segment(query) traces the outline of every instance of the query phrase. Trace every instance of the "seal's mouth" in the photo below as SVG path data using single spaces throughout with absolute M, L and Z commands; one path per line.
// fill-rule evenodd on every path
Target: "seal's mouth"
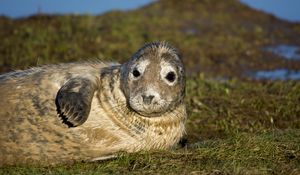
M 142 116 L 150 118 L 159 117 L 163 116 L 161 115 L 165 113 L 163 112 L 154 112 L 148 113 L 144 111 L 140 111 L 134 110 L 135 112 Z
M 128 103 L 128 105 L 127 103 L 129 109 L 134 112 L 144 117 L 152 118 L 155 117 L 161 117 L 166 111 L 161 108 L 160 109 L 156 109 L 152 106 L 144 107 L 146 106 L 133 104 Z

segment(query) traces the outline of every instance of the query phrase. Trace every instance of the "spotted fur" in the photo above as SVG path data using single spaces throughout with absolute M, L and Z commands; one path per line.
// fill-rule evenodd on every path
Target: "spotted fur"
M 179 141 L 185 131 L 184 124 L 186 117 L 186 111 L 183 103 L 185 84 L 184 69 L 180 58 L 176 50 L 165 43 L 149 43 L 136 52 L 128 62 L 121 65 L 98 62 L 90 63 L 74 63 L 44 66 L 23 71 L 17 71 L 0 75 L 0 107 L 0 166 L 22 164 L 53 164 L 84 160 L 99 160 L 112 156 L 121 151 L 132 152 L 154 149 L 166 149 L 171 147 Z M 176 82 L 171 86 L 165 82 L 161 69 L 163 69 L 161 62 L 167 62 L 174 72 L 176 70 Z M 133 69 L 140 60 L 144 60 L 140 78 L 133 81 L 130 77 Z M 143 108 L 133 107 L 133 103 L 145 103 L 141 106 L 153 106 Z M 145 99 L 141 95 L 156 96 L 152 99 Z M 131 97 L 136 97 L 137 101 L 130 103 Z M 156 108 L 157 103 L 161 106 Z

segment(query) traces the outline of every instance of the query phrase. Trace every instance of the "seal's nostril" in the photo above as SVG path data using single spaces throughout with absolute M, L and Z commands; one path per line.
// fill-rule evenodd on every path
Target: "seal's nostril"
M 152 101 L 154 97 L 153 95 L 145 96 L 147 95 L 142 95 L 143 101 L 144 103 L 148 105 L 151 104 Z

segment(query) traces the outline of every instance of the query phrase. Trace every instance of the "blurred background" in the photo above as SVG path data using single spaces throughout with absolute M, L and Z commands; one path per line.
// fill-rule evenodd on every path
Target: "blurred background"
M 130 10 L 135 9 L 153 2 L 156 0 L 113 0 L 109 1 L 101 0 L 89 0 L 85 1 L 77 0 L 73 0 L 71 4 L 69 1 L 63 0 L 53 0 L 49 1 L 35 0 L 28 0 L 25 2 L 21 2 L 17 0 L 2 0 L 0 8 L 0 14 L 6 16 L 13 18 L 20 18 L 25 17 L 39 13 L 52 14 L 82 14 L 99 15 L 112 10 Z M 300 2 L 296 0 L 277 0 L 273 1 L 267 0 L 240 0 L 241 2 L 246 4 L 252 7 L 274 15 L 283 19 L 296 22 L 300 22 Z
M 130 57 L 132 53 L 146 42 L 166 40 L 179 49 L 184 57 L 189 74 L 201 72 L 208 76 L 224 79 L 235 77 L 243 79 L 253 79 L 258 80 L 262 79 L 273 80 L 300 79 L 300 59 L 299 48 L 300 42 L 299 38 L 300 28 L 300 1 L 294 0 L 278 0 L 274 1 L 266 0 L 229 0 L 225 2 L 202 0 L 189 0 L 184 3 L 174 0 L 114 0 L 110 1 L 98 0 L 80 1 L 82 0 L 66 1 L 54 0 L 50 1 L 30 0 L 26 1 L 8 0 L 2 0 L 0 8 L 0 36 L 2 40 L 0 48 L 0 72 L 4 72 L 52 63 L 77 61 L 78 60 L 93 59 L 125 61 Z

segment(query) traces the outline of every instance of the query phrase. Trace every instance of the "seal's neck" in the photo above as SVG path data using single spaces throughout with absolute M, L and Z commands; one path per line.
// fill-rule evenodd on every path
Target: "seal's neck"
M 99 86 L 100 86 L 98 94 L 101 104 L 102 104 L 106 107 L 105 105 L 108 105 L 109 109 L 113 109 L 113 111 L 118 111 L 118 113 L 126 114 L 131 112 L 127 107 L 126 102 L 126 98 L 123 93 L 121 89 L 120 76 L 120 71 L 121 67 L 119 66 L 113 66 L 111 67 L 107 67 L 102 70 L 101 75 L 100 82 Z

